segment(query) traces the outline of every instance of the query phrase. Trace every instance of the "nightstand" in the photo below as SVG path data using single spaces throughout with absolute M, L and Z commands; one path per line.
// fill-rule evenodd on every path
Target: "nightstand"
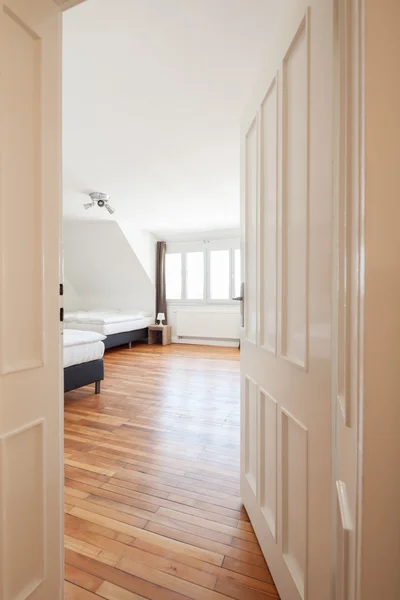
M 161 340 L 162 345 L 167 345 L 172 343 L 171 334 L 172 336 L 172 329 L 171 325 L 150 325 L 148 328 L 148 344 L 156 344 Z

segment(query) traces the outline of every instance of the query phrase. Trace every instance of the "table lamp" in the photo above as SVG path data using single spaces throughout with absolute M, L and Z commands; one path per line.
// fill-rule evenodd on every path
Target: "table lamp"
M 165 320 L 165 314 L 163 313 L 158 313 L 157 316 L 157 321 L 159 321 L 159 325 L 163 325 L 163 321 Z

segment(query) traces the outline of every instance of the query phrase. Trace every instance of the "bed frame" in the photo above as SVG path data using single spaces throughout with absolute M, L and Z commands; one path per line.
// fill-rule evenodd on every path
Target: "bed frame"
M 101 381 L 104 380 L 104 363 L 103 359 L 75 365 L 65 368 L 64 369 L 64 393 L 71 391 L 90 384 L 95 383 L 95 393 L 100 394 Z
M 148 326 L 146 328 L 124 332 L 108 335 L 104 341 L 105 349 L 108 349 L 122 345 L 128 344 L 131 348 L 132 342 L 139 341 L 146 341 L 148 336 Z

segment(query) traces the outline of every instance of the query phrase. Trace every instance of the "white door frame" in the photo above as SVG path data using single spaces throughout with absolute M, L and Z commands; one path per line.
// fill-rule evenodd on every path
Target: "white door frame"
M 333 310 L 332 415 L 333 439 L 332 462 L 333 533 L 342 530 L 340 535 L 333 535 L 333 556 L 334 572 L 332 596 L 339 600 L 360 600 L 362 500 L 363 448 L 363 378 L 364 337 L 365 215 L 364 175 L 365 171 L 364 136 L 365 115 L 364 104 L 364 0 L 335 0 L 335 68 L 334 129 L 336 133 L 334 157 L 334 279 L 332 304 Z M 349 483 L 354 485 L 353 506 L 349 507 L 346 485 L 340 478 L 339 457 L 341 445 L 338 435 L 337 424 L 339 420 L 343 423 L 343 429 L 354 428 L 351 447 L 354 454 L 354 481 Z
M 342 65 L 343 69 L 337 74 L 343 95 L 336 97 L 337 108 L 342 103 L 343 114 L 338 117 L 338 125 L 341 120 L 343 139 L 336 149 L 337 162 L 336 166 L 335 215 L 336 239 L 338 251 L 335 255 L 335 281 L 346 260 L 354 260 L 353 265 L 357 264 L 358 268 L 351 270 L 348 276 L 348 293 L 352 299 L 351 308 L 347 314 L 347 323 L 342 330 L 350 340 L 350 326 L 353 321 L 356 334 L 350 347 L 346 350 L 345 338 L 338 339 L 339 320 L 344 318 L 343 297 L 333 294 L 333 330 L 336 335 L 334 342 L 334 354 L 338 359 L 333 363 L 332 380 L 332 412 L 334 424 L 338 411 L 342 411 L 344 420 L 350 418 L 344 396 L 338 393 L 338 365 L 340 361 L 348 367 L 344 378 L 346 391 L 355 391 L 357 439 L 356 457 L 357 471 L 357 490 L 354 557 L 355 565 L 355 600 L 361 600 L 362 554 L 362 509 L 363 447 L 364 389 L 364 299 L 366 262 L 365 227 L 365 37 L 365 22 L 366 0 L 336 0 L 336 6 L 340 2 L 348 6 L 355 17 L 346 22 L 340 42 L 340 52 L 344 53 L 345 61 Z M 332 452 L 333 466 L 332 494 L 335 507 L 337 498 L 336 471 L 338 449 L 334 441 Z M 347 207 L 351 215 L 351 232 L 349 223 L 343 228 L 343 206 L 339 203 L 340 194 L 345 194 L 347 198 Z M 54 0 L 64 11 L 86 0 Z M 333 528 L 335 532 L 337 523 L 336 511 L 333 511 Z M 336 556 L 336 543 L 332 555 Z M 334 564 L 335 574 L 338 567 Z
M 379 3 L 370 0 L 338 0 L 350 7 L 350 20 L 345 28 L 349 51 L 345 66 L 347 90 L 343 103 L 349 151 L 346 158 L 349 202 L 352 223 L 349 250 L 351 268 L 350 277 L 351 322 L 349 341 L 351 351 L 347 360 L 349 372 L 348 388 L 351 401 L 357 404 L 350 415 L 357 430 L 354 451 L 356 461 L 356 492 L 355 512 L 352 516 L 355 539 L 354 549 L 349 545 L 349 582 L 354 577 L 354 589 L 349 589 L 348 600 L 369 600 L 378 596 L 392 599 L 400 597 L 399 556 L 398 540 L 400 525 L 398 508 L 400 501 L 400 438 L 397 431 L 400 417 L 398 362 L 400 287 L 400 238 L 398 232 L 400 209 L 398 198 L 400 183 L 399 159 L 400 153 L 400 84 L 398 75 L 400 6 L 395 0 L 383 0 Z M 340 451 L 344 436 L 335 449 L 336 465 L 340 466 Z
M 369 600 L 380 595 L 392 599 L 400 597 L 400 578 L 398 574 L 398 538 L 400 523 L 398 512 L 400 497 L 399 444 L 397 430 L 399 419 L 399 390 L 396 370 L 400 297 L 398 274 L 400 270 L 400 247 L 395 225 L 399 220 L 398 195 L 400 176 L 397 166 L 400 154 L 400 118 L 399 114 L 400 86 L 398 79 L 400 5 L 389 0 L 375 3 L 371 0 L 335 0 L 337 18 L 341 8 L 342 19 L 336 19 L 336 73 L 335 124 L 337 128 L 334 202 L 335 236 L 335 283 L 338 294 L 333 294 L 334 361 L 332 366 L 333 458 L 333 532 L 334 582 L 333 597 L 337 600 Z

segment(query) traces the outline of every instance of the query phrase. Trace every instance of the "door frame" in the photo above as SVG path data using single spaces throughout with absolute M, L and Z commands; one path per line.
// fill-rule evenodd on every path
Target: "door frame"
M 355 538 L 355 600 L 361 600 L 362 526 L 363 428 L 364 397 L 363 392 L 364 368 L 364 303 L 366 250 L 365 245 L 365 62 L 364 47 L 365 25 L 365 0 L 335 0 L 334 5 L 335 46 L 334 51 L 334 113 L 333 117 L 334 127 L 333 208 L 334 233 L 333 238 L 332 333 L 332 502 L 332 560 L 333 566 L 332 597 L 336 599 L 338 570 L 337 559 L 337 505 L 338 455 L 336 421 L 338 415 L 348 424 L 351 392 L 356 408 L 357 421 L 353 424 L 357 431 L 356 463 L 357 467 L 356 518 L 353 526 Z M 339 360 L 344 366 L 345 401 L 338 396 L 338 374 Z M 341 268 L 346 270 L 345 280 L 347 287 L 341 298 L 338 281 Z M 340 319 L 345 319 L 344 338 L 339 339 Z M 339 5 L 347 13 L 343 23 L 339 24 Z M 351 319 L 355 319 L 355 335 L 351 342 Z M 349 269 L 349 264 L 358 267 Z
M 349 285 L 354 291 L 356 299 L 355 307 L 357 336 L 349 354 L 344 358 L 348 369 L 348 383 L 356 392 L 357 416 L 357 514 L 355 526 L 356 542 L 356 593 L 355 600 L 361 600 L 362 517 L 363 435 L 364 398 L 364 320 L 366 255 L 365 236 L 365 41 L 365 0 L 335 0 L 335 7 L 342 1 L 351 9 L 353 17 L 346 25 L 344 38 L 340 40 L 346 55 L 343 70 L 337 73 L 340 89 L 344 91 L 344 96 L 338 95 L 335 99 L 335 113 L 341 105 L 343 109 L 344 143 L 338 138 L 336 142 L 335 153 L 333 201 L 334 213 L 335 241 L 339 240 L 339 222 L 340 218 L 339 197 L 342 190 L 347 188 L 351 157 L 356 166 L 354 180 L 355 188 L 349 196 L 349 207 L 353 219 L 356 219 L 357 238 L 346 236 L 348 257 L 352 254 L 357 259 L 358 269 L 351 272 L 349 279 Z M 332 459 L 333 463 L 332 476 L 332 505 L 336 507 L 336 474 L 338 449 L 335 440 L 335 422 L 337 411 L 342 409 L 337 400 L 337 360 L 332 361 L 332 414 L 333 436 Z M 337 356 L 340 350 L 338 336 L 338 318 L 339 298 L 336 292 L 336 278 L 339 265 L 339 259 L 335 247 L 334 258 L 334 282 L 332 299 L 333 315 L 333 356 Z M 86 0 L 54 0 L 64 11 Z M 356 136 L 356 143 L 351 153 L 346 152 L 347 143 Z M 344 182 L 340 180 L 338 169 L 340 164 L 344 166 Z M 333 531 L 336 531 L 336 510 L 332 516 Z M 334 574 L 336 572 L 336 561 L 333 557 Z M 336 557 L 336 546 L 331 554 Z M 335 591 L 335 582 L 333 577 L 333 595 Z M 334 117 L 336 124 L 338 117 L 336 113 Z

